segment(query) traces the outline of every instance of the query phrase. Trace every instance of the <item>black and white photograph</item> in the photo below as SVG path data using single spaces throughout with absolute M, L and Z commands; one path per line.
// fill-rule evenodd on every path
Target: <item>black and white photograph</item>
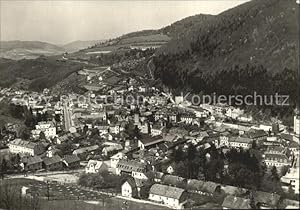
M 32 0 L 0 0 L 0 210 L 152 210 L 185 209 L 189 210 L 212 209 L 299 209 L 300 147 L 300 0 Z

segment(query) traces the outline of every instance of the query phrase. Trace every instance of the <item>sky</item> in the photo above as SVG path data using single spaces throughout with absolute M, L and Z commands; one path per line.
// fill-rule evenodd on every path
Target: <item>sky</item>
M 186 17 L 198 14 L 219 14 L 221 12 L 245 2 L 247 0 L 217 0 L 171 1 L 124 1 L 89 1 L 71 0 L 67 1 L 63 0 L 0 0 L 0 40 L 43 41 L 56 44 L 62 44 L 78 40 L 97 40 L 113 38 L 131 32 L 147 29 L 157 29 L 161 28 Z

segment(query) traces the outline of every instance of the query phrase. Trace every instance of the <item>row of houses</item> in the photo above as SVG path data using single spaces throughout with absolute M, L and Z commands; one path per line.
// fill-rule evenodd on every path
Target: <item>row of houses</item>
M 214 196 L 217 192 L 225 196 L 220 205 L 225 209 L 252 209 L 253 205 L 258 208 L 263 209 L 267 208 L 272 209 L 282 206 L 286 207 L 287 205 L 281 205 L 284 203 L 291 203 L 291 201 L 287 199 L 281 199 L 281 196 L 275 193 L 271 193 L 260 191 L 254 191 L 246 189 L 227 185 L 223 185 L 216 183 L 207 181 L 195 180 L 188 180 L 180 177 L 169 175 L 163 175 L 161 179 L 150 187 L 147 199 L 152 201 L 163 204 L 171 208 L 178 209 L 183 209 L 190 198 L 189 194 L 194 193 L 207 196 Z M 141 192 L 145 186 L 146 181 L 135 178 L 129 178 L 122 184 L 121 189 L 122 196 L 129 197 L 141 197 Z M 297 202 L 289 207 L 299 207 L 299 202 Z M 251 198 L 253 202 L 251 205 Z
M 78 168 L 80 165 L 80 158 L 75 155 L 66 155 L 65 157 L 61 158 L 60 156 L 56 155 L 52 157 L 46 157 L 43 159 L 39 156 L 25 156 L 21 159 L 21 163 L 20 165 L 24 171 L 36 171 L 44 169 L 50 171 L 57 170 L 61 170 L 66 168 L 73 169 Z

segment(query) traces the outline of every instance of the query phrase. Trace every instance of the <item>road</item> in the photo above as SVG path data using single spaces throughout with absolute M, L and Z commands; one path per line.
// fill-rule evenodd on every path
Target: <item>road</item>
M 72 120 L 71 118 L 72 112 L 69 108 L 66 102 L 64 105 L 64 118 L 65 130 L 68 131 L 69 131 L 70 127 L 71 129 L 72 124 Z

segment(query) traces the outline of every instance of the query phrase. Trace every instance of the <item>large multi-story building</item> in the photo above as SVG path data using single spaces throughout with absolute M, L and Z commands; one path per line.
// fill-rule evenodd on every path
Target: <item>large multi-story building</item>
M 8 144 L 10 152 L 12 153 L 19 154 L 24 154 L 32 156 L 36 155 L 40 155 L 38 154 L 42 153 L 42 149 L 38 144 L 31 142 L 19 139 L 15 139 Z
M 285 154 L 271 154 L 268 153 L 264 154 L 264 161 L 267 166 L 268 167 L 272 167 L 274 166 L 278 168 L 285 166 L 290 166 L 291 164 L 291 162 Z
M 252 145 L 253 140 L 249 138 L 245 137 L 240 137 L 240 136 L 238 137 L 233 137 L 229 138 L 228 143 L 229 141 L 229 147 L 237 148 L 250 149 Z

